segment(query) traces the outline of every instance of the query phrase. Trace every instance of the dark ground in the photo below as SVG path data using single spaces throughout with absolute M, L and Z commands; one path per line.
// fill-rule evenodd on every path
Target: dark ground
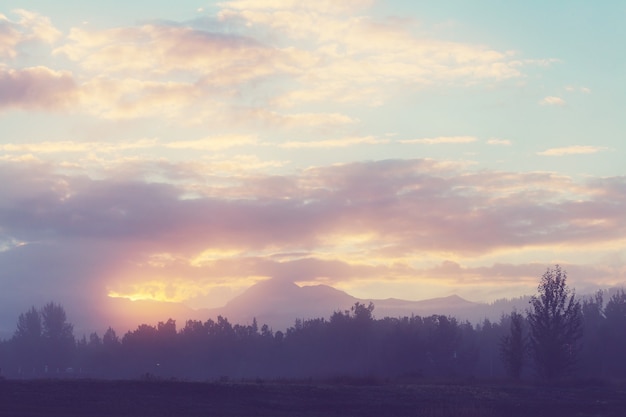
M 78 416 L 178 416 L 270 416 L 274 417 L 321 416 L 360 416 L 490 417 L 497 416 L 518 417 L 537 416 L 610 417 L 626 416 L 626 384 L 582 383 L 555 386 L 523 384 L 469 383 L 452 384 L 417 382 L 410 383 L 366 381 L 296 382 L 204 383 L 168 381 L 110 381 L 77 379 L 73 380 L 0 380 L 0 416 L 20 417 L 25 416 L 69 417 Z

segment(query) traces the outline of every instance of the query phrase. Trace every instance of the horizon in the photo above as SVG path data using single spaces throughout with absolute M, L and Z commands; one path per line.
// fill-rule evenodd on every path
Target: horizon
M 583 295 L 626 284 L 626 174 L 622 165 L 626 149 L 626 58 L 614 51 L 615 42 L 626 37 L 626 3 L 615 0 L 589 5 L 571 1 L 472 4 L 459 0 L 427 5 L 402 1 L 349 0 L 341 3 L 259 0 L 152 2 L 150 7 L 114 0 L 105 5 L 85 1 L 65 11 L 45 0 L 22 0 L 18 9 L 0 5 L 0 284 L 0 314 L 7 323 L 29 307 L 54 300 L 72 311 L 88 311 L 101 318 L 130 313 L 114 310 L 121 299 L 178 303 L 191 309 L 218 308 L 263 279 L 285 280 L 300 285 L 325 284 L 361 299 L 430 299 L 454 295 L 483 302 L 532 294 L 546 268 L 559 263 L 567 272 L 570 285 Z
M 497 324 L 505 316 L 519 309 L 518 302 L 529 299 L 537 294 L 528 294 L 485 301 L 467 299 L 455 294 L 439 297 L 416 299 L 407 299 L 392 297 L 383 299 L 359 298 L 326 284 L 299 285 L 293 282 L 268 279 L 254 284 L 220 306 L 211 308 L 193 308 L 179 302 L 150 300 L 137 300 L 119 299 L 125 303 L 112 308 L 117 314 L 102 316 L 93 316 L 90 311 L 72 311 L 72 305 L 68 311 L 68 322 L 73 325 L 75 338 L 85 337 L 93 333 L 101 335 L 110 327 L 117 332 L 120 337 L 129 332 L 133 332 L 141 325 L 155 326 L 172 319 L 180 330 L 188 320 L 198 320 L 204 322 L 217 319 L 219 315 L 228 320 L 233 325 L 251 325 L 253 320 L 257 320 L 259 325 L 266 324 L 275 331 L 283 331 L 293 326 L 295 319 L 308 320 L 323 319 L 328 321 L 334 313 L 347 311 L 357 303 L 363 304 L 371 302 L 374 308 L 373 317 L 378 320 L 387 317 L 395 318 L 416 316 L 427 317 L 434 315 L 441 315 L 454 318 L 461 323 L 468 322 L 474 325 L 482 325 L 485 319 Z M 300 298 L 295 299 L 297 310 L 286 308 L 275 301 L 292 301 L 288 296 L 277 294 L 279 299 L 268 300 L 263 296 L 252 299 L 253 305 L 247 305 L 245 297 L 246 293 L 264 288 L 263 283 L 272 281 L 294 285 L 299 288 L 326 287 L 346 296 L 340 304 L 306 305 L 298 304 L 307 299 L 301 291 Z M 0 341 L 10 339 L 15 331 L 14 324 L 18 316 L 11 320 L 0 320 Z M 607 303 L 610 296 L 624 290 L 623 286 L 600 289 Z M 597 293 L 578 293 L 575 288 L 571 288 L 579 301 L 593 299 Z M 423 303 L 451 300 L 470 304 L 449 304 L 427 305 Z M 384 304 L 390 301 L 397 301 L 407 303 L 401 307 Z M 232 302 L 240 302 L 238 308 L 228 309 Z M 25 313 L 29 307 L 38 307 L 34 305 L 20 309 L 19 314 Z M 263 310 L 260 315 L 255 309 L 260 306 Z M 269 315 L 272 319 L 263 321 Z M 142 312 L 137 316 L 137 308 Z M 46 301 L 56 303 L 55 299 Z

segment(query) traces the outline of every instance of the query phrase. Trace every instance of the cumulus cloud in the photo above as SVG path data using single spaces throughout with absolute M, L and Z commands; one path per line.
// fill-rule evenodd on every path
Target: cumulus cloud
M 38 42 L 48 44 L 52 44 L 60 38 L 61 34 L 52 24 L 49 18 L 40 15 L 36 13 L 21 9 L 17 9 L 12 12 L 19 18 L 16 20 L 11 20 L 6 16 L 0 13 L 0 57 L 10 58 L 14 58 L 18 55 L 20 47 L 24 46 L 29 43 Z
M 212 136 L 196 140 L 160 141 L 156 139 L 142 139 L 134 141 L 118 142 L 99 142 L 87 141 L 83 142 L 71 141 L 46 141 L 34 143 L 12 143 L 0 144 L 0 150 L 9 153 L 24 153 L 43 154 L 66 153 L 111 153 L 147 149 L 169 149 L 203 151 L 217 151 L 237 147 L 255 145 L 258 141 L 256 137 L 251 135 L 226 135 L 224 136 Z
M 463 144 L 475 142 L 479 139 L 472 136 L 440 136 L 442 137 L 429 138 L 415 139 L 403 140 L 399 140 L 400 143 L 405 144 L 424 144 L 428 145 L 447 144 Z
M 35 143 L 14 143 L 0 144 L 0 149 L 8 153 L 33 153 L 38 154 L 61 153 L 73 153 L 96 152 L 106 153 L 125 150 L 133 150 L 157 146 L 157 141 L 148 139 L 130 142 L 120 143 L 94 142 L 58 141 L 51 142 L 46 141 Z
M 177 71 L 185 73 L 206 85 L 219 86 L 237 86 L 248 81 L 265 76 L 289 71 L 297 62 L 297 55 L 263 43 L 242 35 L 218 33 L 179 25 L 152 24 L 138 27 L 119 28 L 96 31 L 74 28 L 68 37 L 70 42 L 56 49 L 54 53 L 66 56 L 88 70 L 98 73 L 135 75 L 148 73 L 156 77 Z
M 36 109 L 57 110 L 64 107 L 76 101 L 78 89 L 72 74 L 66 71 L 55 71 L 45 67 L 33 67 L 17 70 L 0 67 L 0 108 Z
M 257 144 L 258 140 L 255 136 L 245 135 L 228 135 L 230 136 L 212 137 L 196 140 L 182 140 L 174 142 L 170 142 L 164 145 L 165 147 L 173 149 L 208 150 L 213 151 L 226 149 L 234 147 L 254 145 Z
M 338 139 L 334 139 L 314 141 L 290 141 L 282 143 L 278 146 L 285 148 L 334 148 L 345 147 L 364 144 L 374 145 L 379 144 L 384 144 L 390 141 L 387 139 L 379 139 L 372 136 L 368 136 L 366 137 L 351 137 Z
M 182 199 L 184 190 L 172 185 L 124 181 L 97 181 L 49 174 L 45 177 L 31 174 L 14 181 L 3 192 L 2 230 L 14 238 L 23 241 L 72 236 L 115 238 L 135 240 L 157 239 L 149 245 L 176 245 L 181 248 L 208 245 L 240 246 L 252 250 L 277 245 L 309 246 L 325 235 L 373 233 L 378 243 L 402 247 L 467 252 L 479 252 L 500 247 L 541 244 L 578 236 L 582 239 L 608 239 L 619 235 L 621 228 L 608 228 L 608 224 L 621 223 L 622 217 L 607 218 L 605 223 L 595 221 L 610 213 L 594 217 L 592 208 L 601 208 L 601 202 L 594 201 L 592 190 L 584 201 L 568 196 L 582 192 L 583 184 L 568 184 L 556 176 L 521 174 L 490 174 L 464 175 L 426 160 L 406 161 L 390 161 L 359 163 L 311 169 L 295 177 L 283 177 L 282 185 L 249 179 L 231 186 L 249 194 L 239 194 L 239 199 L 220 199 L 220 195 L 228 195 L 228 190 L 216 189 L 215 194 L 190 200 Z M 541 184 L 547 189 L 553 182 L 554 190 L 543 194 L 534 193 L 531 184 Z M 42 206 L 19 206 L 20 201 L 40 199 Z M 15 168 L 4 168 L 3 175 L 15 174 Z M 584 228 L 576 229 L 575 223 L 588 221 Z M 264 195 L 259 205 L 255 201 L 255 195 Z M 45 234 L 38 237 L 38 230 L 46 230 Z M 479 238 L 474 234 L 485 227 Z M 32 197 L 14 199 L 19 195 Z
M 519 60 L 512 51 L 500 51 L 481 45 L 437 39 L 421 32 L 416 22 L 409 19 L 367 17 L 370 0 L 354 0 L 343 2 L 324 1 L 311 3 L 242 0 L 220 3 L 217 16 L 191 22 L 152 22 L 134 26 L 94 29 L 84 25 L 73 27 L 64 38 L 46 17 L 24 10 L 14 11 L 15 21 L 3 16 L 0 20 L 0 56 L 15 58 L 23 46 L 35 42 L 54 46 L 52 54 L 43 58 L 58 65 L 66 62 L 59 56 L 72 61 L 72 71 L 45 67 L 0 67 L 0 82 L 5 84 L 0 106 L 7 108 L 54 110 L 61 109 L 109 120 L 129 120 L 158 118 L 184 126 L 199 125 L 208 120 L 217 125 L 244 124 L 251 127 L 323 129 L 359 123 L 358 119 L 345 108 L 321 111 L 301 105 L 333 102 L 373 106 L 381 106 L 396 93 L 407 89 L 444 85 L 465 86 L 523 77 L 523 67 L 534 64 L 529 60 Z
M 544 151 L 539 152 L 536 154 L 543 156 L 563 156 L 567 155 L 588 154 L 592 154 L 604 151 L 609 148 L 599 146 L 581 145 L 573 145 L 573 146 L 554 148 L 548 149 Z
M 501 139 L 494 138 L 487 140 L 487 142 L 486 143 L 490 145 L 503 146 L 508 146 L 512 145 L 512 141 L 507 139 Z
M 171 118 L 180 116 L 182 111 L 198 101 L 199 92 L 194 85 L 182 82 L 169 82 L 165 83 L 139 80 L 130 78 L 124 79 L 96 78 L 83 84 L 78 92 L 81 106 L 85 112 L 107 119 L 131 119 L 141 117 L 164 117 Z
M 322 128 L 332 126 L 338 126 L 355 124 L 358 120 L 353 118 L 348 115 L 339 113 L 323 113 L 319 112 L 315 113 L 310 112 L 304 113 L 283 113 L 262 109 L 248 109 L 239 113 L 238 118 L 250 122 L 259 123 L 266 126 L 290 128 L 307 127 L 313 128 L 318 127 Z
M 341 2 L 337 2 L 332 0 L 322 0 L 314 2 L 303 2 L 295 0 L 235 0 L 219 3 L 220 6 L 227 9 L 252 10 L 299 10 L 312 12 L 331 13 L 339 13 L 348 11 L 352 11 L 369 6 L 374 2 L 371 0 L 346 0 Z
M 566 105 L 566 101 L 562 98 L 557 96 L 545 96 L 540 102 L 541 105 L 546 106 L 564 106 Z
M 104 118 L 165 117 L 190 119 L 190 109 L 203 108 L 210 112 L 218 112 L 216 119 L 228 119 L 228 114 L 237 113 L 242 103 L 255 103 L 253 112 L 284 126 L 307 124 L 313 113 L 283 114 L 280 109 L 316 102 L 358 103 L 378 107 L 399 91 L 436 85 L 466 86 L 522 77 L 524 66 L 533 65 L 532 60 L 519 60 L 512 51 L 500 51 L 481 45 L 441 40 L 419 33 L 416 23 L 406 19 L 391 18 L 383 19 L 354 15 L 354 10 L 366 10 L 371 1 L 357 0 L 341 3 L 326 1 L 311 4 L 299 2 L 249 1 L 221 2 L 218 16 L 207 24 L 200 21 L 185 24 L 162 22 L 100 30 L 75 27 L 71 30 L 64 43 L 55 48 L 54 55 L 67 57 L 80 67 L 85 81 L 81 85 L 81 109 Z M 329 116 L 315 115 L 325 123 Z

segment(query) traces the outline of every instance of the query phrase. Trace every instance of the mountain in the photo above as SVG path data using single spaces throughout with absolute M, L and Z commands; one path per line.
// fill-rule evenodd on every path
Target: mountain
M 523 312 L 528 303 L 528 296 L 510 300 L 499 300 L 491 304 L 471 302 L 456 295 L 417 301 L 404 300 L 395 298 L 381 299 L 360 299 L 327 285 L 301 286 L 285 280 L 271 279 L 257 283 L 219 308 L 194 310 L 181 303 L 171 303 L 152 301 L 135 301 L 107 298 L 100 308 L 84 309 L 81 315 L 69 310 L 68 312 L 78 334 L 87 334 L 96 329 L 100 335 L 110 325 L 115 329 L 120 337 L 127 331 L 136 329 L 139 324 L 155 325 L 160 321 L 166 322 L 169 317 L 177 321 L 178 328 L 182 328 L 189 319 L 205 321 L 209 319 L 215 320 L 220 315 L 228 319 L 232 324 L 251 324 L 255 317 L 259 325 L 266 324 L 275 331 L 284 330 L 294 325 L 296 319 L 329 318 L 334 312 L 348 310 L 357 302 L 367 305 L 371 301 L 375 308 L 373 314 L 378 319 L 386 317 L 401 317 L 414 315 L 427 316 L 438 314 L 455 317 L 460 321 L 481 322 L 486 318 L 497 322 L 503 314 L 509 314 L 514 308 Z
M 194 310 L 183 304 L 153 301 L 132 301 L 120 298 L 106 298 L 97 302 L 77 304 L 70 303 L 67 307 L 68 319 L 74 324 L 75 336 L 80 337 L 96 330 L 101 336 L 110 325 L 121 338 L 128 330 L 134 330 L 141 324 L 157 325 L 158 321 L 176 320 L 178 328 L 182 328 L 188 319 L 204 321 L 222 316 L 232 323 L 249 324 L 256 318 L 259 325 L 267 324 L 275 331 L 284 330 L 293 325 L 296 319 L 329 318 L 336 311 L 347 311 L 357 302 L 365 304 L 372 302 L 375 307 L 373 314 L 376 318 L 409 316 L 413 315 L 426 316 L 437 314 L 452 316 L 461 321 L 467 320 L 474 324 L 481 322 L 486 318 L 497 323 L 503 314 L 510 314 L 514 309 L 524 314 L 529 304 L 530 296 L 496 300 L 490 304 L 472 302 L 455 295 L 418 301 L 412 301 L 393 298 L 383 299 L 360 299 L 326 285 L 300 286 L 288 281 L 271 279 L 255 284 L 220 308 Z M 15 330 L 15 318 L 21 313 L 11 311 L 4 306 L 0 306 L 0 340 L 10 338 Z M 605 301 L 617 289 L 605 290 Z
M 259 325 L 267 324 L 275 330 L 283 330 L 293 325 L 296 319 L 329 318 L 336 311 L 347 311 L 357 302 L 365 304 L 372 302 L 375 308 L 373 313 L 376 318 L 391 317 L 401 317 L 415 315 L 426 316 L 437 314 L 453 316 L 460 320 L 481 321 L 486 317 L 497 321 L 503 312 L 511 312 L 506 310 L 494 312 L 490 305 L 472 302 L 455 295 L 418 301 L 411 301 L 392 298 L 386 299 L 360 299 L 326 285 L 305 286 L 301 287 L 291 282 L 271 279 L 256 284 L 220 308 L 200 310 L 204 316 L 214 318 L 220 315 L 227 318 L 232 323 L 250 324 L 255 317 Z
M 224 307 L 212 309 L 200 310 L 211 318 L 220 315 L 227 318 L 232 323 L 250 324 L 256 317 L 258 324 L 267 324 L 276 330 L 283 330 L 293 325 L 296 319 L 307 319 L 323 317 L 327 318 L 335 311 L 348 309 L 355 303 L 360 300 L 344 292 L 325 285 L 305 286 L 301 287 L 291 282 L 279 280 L 266 280 L 252 286 L 244 292 L 227 303 Z
M 409 316 L 412 314 L 423 316 L 438 314 L 449 315 L 454 316 L 460 319 L 468 319 L 467 315 L 473 312 L 486 307 L 486 304 L 472 302 L 464 299 L 455 294 L 447 297 L 443 297 L 417 301 L 402 300 L 393 298 L 380 300 L 373 299 L 366 302 L 372 301 L 375 306 L 375 314 L 378 318 L 387 316 L 392 317 Z

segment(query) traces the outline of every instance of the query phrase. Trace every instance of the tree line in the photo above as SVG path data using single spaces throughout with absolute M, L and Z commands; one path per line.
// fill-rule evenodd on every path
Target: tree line
M 532 297 L 527 311 L 506 313 L 497 323 L 486 320 L 476 325 L 443 315 L 374 318 L 374 304 L 357 303 L 349 310 L 335 312 L 328 318 L 298 320 L 285 331 L 274 331 L 266 325 L 259 326 L 256 320 L 249 324 L 233 324 L 222 316 L 204 321 L 189 320 L 181 327 L 172 319 L 153 325 L 143 324 L 119 337 L 111 327 L 101 336 L 96 333 L 77 339 L 61 305 L 49 303 L 40 309 L 32 308 L 18 317 L 16 331 L 11 339 L 0 342 L 0 367 L 4 376 L 17 378 L 77 376 L 99 378 L 174 378 L 204 380 L 235 378 L 330 378 L 335 377 L 426 378 L 540 378 L 550 380 L 575 376 L 586 378 L 626 378 L 626 295 L 623 290 L 615 293 L 605 303 L 602 293 L 581 300 L 567 287 L 567 273 L 557 265 L 541 276 L 537 295 Z

